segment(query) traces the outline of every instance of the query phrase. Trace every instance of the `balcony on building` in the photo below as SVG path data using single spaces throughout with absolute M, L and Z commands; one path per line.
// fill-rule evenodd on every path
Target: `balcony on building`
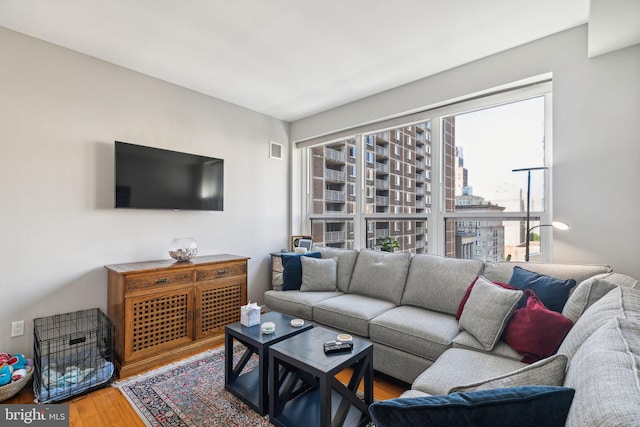
M 338 170 L 327 168 L 324 172 L 324 178 L 328 181 L 338 182 L 343 183 L 346 181 L 346 172 Z
M 375 181 L 375 185 L 376 189 L 387 190 L 389 189 L 389 180 L 377 179 Z
M 326 189 L 325 192 L 324 197 L 325 195 L 325 200 L 331 202 L 345 202 L 346 200 L 346 192 L 344 191 L 338 190 L 334 190 Z
M 384 163 L 378 162 L 376 162 L 375 165 L 376 172 L 389 173 L 389 165 Z
M 376 204 L 380 206 L 388 206 L 390 202 L 389 197 L 387 196 L 376 196 L 375 201 L 376 199 Z
M 388 143 L 386 146 L 378 145 L 376 145 L 375 150 L 376 156 L 379 158 L 389 158 L 389 152 Z
M 333 149 L 335 148 L 325 147 L 323 155 L 327 163 L 346 163 L 346 155 L 344 151 Z

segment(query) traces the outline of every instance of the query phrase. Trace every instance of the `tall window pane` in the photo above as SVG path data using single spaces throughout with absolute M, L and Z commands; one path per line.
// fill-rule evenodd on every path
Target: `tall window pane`
M 503 212 L 526 212 L 527 184 L 527 173 L 513 172 L 513 169 L 545 166 L 544 147 L 544 96 L 444 118 L 443 130 L 445 185 L 445 212 L 485 214 L 488 218 L 498 216 Z M 486 219 L 477 222 L 474 229 L 459 226 L 460 221 L 446 221 L 446 256 L 464 258 L 477 258 L 496 261 L 521 258 L 520 248 L 525 240 L 523 221 L 507 221 Z M 544 195 L 545 175 L 543 169 L 531 173 L 531 212 L 541 212 L 545 210 Z M 467 245 L 471 235 L 475 235 L 475 251 L 469 251 Z
M 369 248 L 377 248 L 380 238 L 388 238 L 398 243 L 398 251 L 414 253 L 423 253 L 426 248 L 426 221 L 410 221 L 394 220 L 394 216 L 406 214 L 425 214 L 431 211 L 430 195 L 431 189 L 431 166 L 431 120 L 416 124 L 404 126 L 364 136 L 366 190 L 364 213 L 389 216 L 383 220 L 368 220 L 366 241 Z
M 354 214 L 356 210 L 356 188 L 357 184 L 356 167 L 356 143 L 354 138 L 326 145 L 310 148 L 311 160 L 311 182 L 310 189 L 312 214 Z M 353 220 L 333 219 L 331 220 L 312 220 L 312 236 L 315 243 L 331 247 L 346 248 L 354 248 Z

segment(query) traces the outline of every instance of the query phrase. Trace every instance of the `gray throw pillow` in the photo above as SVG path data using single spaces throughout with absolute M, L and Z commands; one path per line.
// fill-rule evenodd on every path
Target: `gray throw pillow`
M 486 351 L 491 351 L 502 334 L 518 303 L 523 295 L 523 291 L 506 289 L 494 284 L 482 276 L 479 276 L 471 292 L 460 317 L 459 324 L 460 328 L 467 331 L 477 339 Z
M 302 271 L 302 278 L 300 291 L 304 292 L 311 291 L 337 291 L 337 258 L 317 258 L 301 257 Z
M 451 388 L 448 393 L 459 392 L 465 392 L 501 388 L 532 385 L 555 386 L 562 386 L 564 381 L 566 367 L 568 359 L 565 354 L 557 354 L 538 361 L 510 373 L 491 378 L 486 380 Z

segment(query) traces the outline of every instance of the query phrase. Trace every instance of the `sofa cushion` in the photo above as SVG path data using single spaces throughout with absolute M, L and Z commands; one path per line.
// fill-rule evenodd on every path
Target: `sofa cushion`
M 569 297 L 563 309 L 562 314 L 568 318 L 575 322 L 583 314 L 585 310 L 611 290 L 616 287 L 614 284 L 600 279 L 607 276 L 612 273 L 605 273 L 607 274 L 598 275 L 585 280 L 578 284 Z
M 309 320 L 313 320 L 313 308 L 319 302 L 331 298 L 343 295 L 343 293 L 338 291 L 330 292 L 312 292 L 290 291 L 286 292 L 271 290 L 265 292 L 265 305 L 271 310 L 277 311 L 288 314 L 292 316 Z
M 498 340 L 493 348 L 487 352 L 483 347 L 481 343 L 467 331 L 462 331 L 452 340 L 452 348 L 457 348 L 466 349 L 484 352 L 497 356 L 503 357 L 519 361 L 522 359 L 522 355 L 518 353 L 501 339 Z
M 474 286 L 480 276 L 477 276 L 471 283 L 466 290 L 464 295 L 460 301 L 456 313 L 456 319 L 460 320 L 459 319 L 461 315 L 465 305 Z M 506 289 L 518 290 L 516 288 L 507 284 L 499 282 L 491 282 L 495 284 Z
M 321 253 L 321 258 L 337 258 L 337 284 L 338 290 L 346 293 L 348 289 L 355 264 L 358 257 L 358 251 L 354 249 L 343 249 L 320 246 L 313 246 L 312 251 Z
M 562 312 L 563 315 L 575 322 L 584 312 L 590 306 L 615 287 L 620 286 L 635 288 L 640 287 L 637 280 L 625 275 L 617 273 L 604 273 L 585 280 L 578 284 L 571 294 Z
M 480 342 L 485 350 L 491 350 L 501 335 L 523 294 L 521 290 L 512 290 L 503 288 L 492 283 L 480 276 L 473 287 L 460 317 L 459 324 L 460 328 L 469 332 Z
M 556 311 L 548 310 L 532 290 L 528 289 L 524 292 L 528 300 L 524 307 L 516 310 L 506 327 L 502 338 L 505 342 L 523 356 L 522 362 L 531 363 L 555 354 L 561 343 L 573 325 L 572 321 Z
M 565 338 L 558 350 L 559 353 L 566 354 L 570 361 L 578 349 L 585 341 L 591 335 L 605 323 L 612 318 L 616 317 L 636 319 L 640 319 L 640 290 L 632 288 L 622 287 L 616 287 L 590 306 L 582 315 L 574 325 Z
M 302 275 L 302 267 L 300 259 L 302 257 L 309 257 L 320 258 L 322 254 L 316 252 L 303 254 L 282 254 L 281 256 L 283 268 L 283 291 L 295 290 L 299 290 L 301 285 Z
M 634 278 L 624 274 L 618 273 L 612 273 L 600 278 L 617 286 L 627 287 L 636 289 L 640 289 L 640 281 Z
M 482 274 L 489 280 L 494 281 L 508 283 L 513 271 L 513 266 L 519 266 L 531 271 L 561 279 L 573 279 L 578 283 L 598 274 L 607 273 L 612 271 L 610 266 L 604 265 L 584 265 L 562 264 L 537 263 L 533 262 L 501 262 L 485 261 Z
M 528 289 L 532 290 L 548 309 L 561 313 L 572 289 L 576 284 L 576 279 L 561 279 L 527 270 L 518 266 L 515 266 L 511 277 L 508 283 L 511 285 L 523 290 Z M 520 306 L 525 305 L 523 300 Z
M 450 348 L 452 339 L 458 334 L 458 323 L 453 316 L 410 306 L 399 306 L 376 317 L 369 324 L 369 334 L 372 341 L 405 351 L 433 361 L 437 359 L 446 349 Z
M 391 302 L 396 305 L 399 305 L 401 300 L 411 256 L 409 253 L 392 253 L 381 251 L 376 251 L 363 248 L 358 256 L 349 287 L 348 292 L 379 299 Z
M 314 307 L 313 312 L 313 320 L 333 328 L 365 337 L 369 337 L 369 322 L 377 316 L 395 307 L 392 302 L 365 296 L 354 294 L 346 294 L 317 303 Z
M 525 387 L 504 388 L 464 393 L 456 393 L 445 396 L 431 396 L 399 398 L 376 402 L 370 405 L 371 418 L 377 427 L 418 426 L 503 426 L 531 426 L 560 427 L 564 425 L 574 394 L 574 390 L 562 387 L 529 386 Z
M 304 292 L 311 291 L 337 291 L 337 258 L 332 258 L 318 259 L 310 257 L 300 257 L 302 268 L 302 276 L 300 290 Z
M 401 305 L 410 305 L 453 315 L 457 310 L 459 303 L 470 283 L 479 275 L 483 265 L 482 261 L 448 258 L 425 254 L 417 254 L 412 259 L 409 268 L 405 289 L 401 301 Z
M 405 391 L 398 397 L 402 398 L 417 397 L 425 397 L 430 396 L 429 394 L 422 392 L 421 392 L 417 390 L 410 389 Z
M 375 342 L 373 344 L 373 364 L 374 370 L 383 373 L 399 380 L 407 384 L 411 384 L 414 380 L 433 364 L 433 361 L 427 359 L 421 356 L 417 355 Z
M 486 380 L 515 371 L 528 365 L 516 360 L 508 359 L 472 350 L 452 348 L 445 351 L 432 365 L 416 378 L 412 384 L 412 388 L 432 395 L 446 394 L 454 387 Z
M 565 376 L 565 371 L 568 359 L 565 355 L 557 354 L 550 357 L 543 359 L 512 372 L 482 381 L 454 387 L 448 392 L 464 392 L 498 388 L 532 385 L 562 386 Z
M 607 321 L 585 341 L 570 361 L 565 380 L 565 386 L 576 388 L 576 395 L 567 420 L 567 427 L 614 426 L 636 426 L 640 419 L 640 333 L 640 321 L 636 319 L 613 318 Z

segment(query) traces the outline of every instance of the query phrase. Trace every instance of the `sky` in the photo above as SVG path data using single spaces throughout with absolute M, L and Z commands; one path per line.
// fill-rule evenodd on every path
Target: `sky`
M 464 160 L 464 167 L 468 169 L 468 185 L 473 188 L 473 193 L 497 204 L 503 199 L 517 200 L 521 188 L 526 198 L 527 172 L 512 172 L 513 169 L 544 166 L 544 96 L 459 115 L 456 116 L 455 133 L 456 146 L 463 148 Z M 544 171 L 531 171 L 531 188 L 532 210 L 541 210 L 544 190 L 543 185 Z M 509 210 L 515 210 L 508 206 Z

